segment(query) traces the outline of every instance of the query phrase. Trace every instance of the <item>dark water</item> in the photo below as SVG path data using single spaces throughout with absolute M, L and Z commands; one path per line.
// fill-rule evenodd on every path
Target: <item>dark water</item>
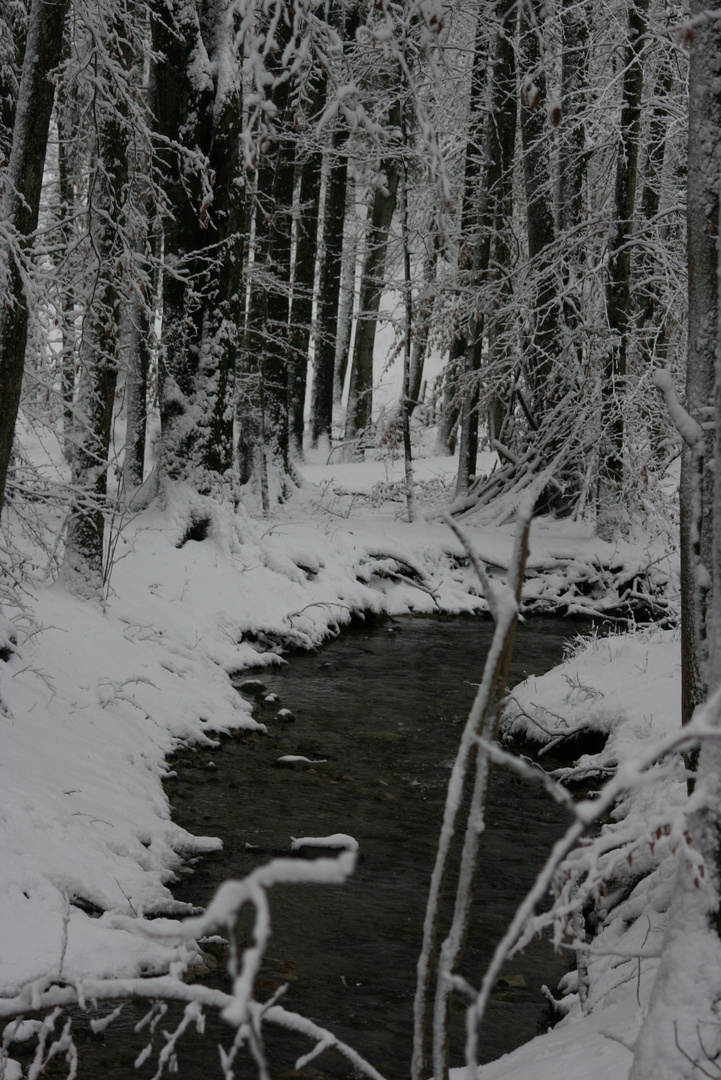
M 268 736 L 247 733 L 224 741 L 217 750 L 183 754 L 176 763 L 179 779 L 168 787 L 177 821 L 191 831 L 223 837 L 223 853 L 199 862 L 174 890 L 177 898 L 204 906 L 222 879 L 243 876 L 274 854 L 288 854 L 292 837 L 349 833 L 359 841 L 361 857 L 353 879 L 343 887 L 287 886 L 271 891 L 273 934 L 257 992 L 261 1001 L 287 982 L 283 1005 L 315 1020 L 352 1045 L 390 1079 L 409 1076 L 415 970 L 426 898 L 450 769 L 492 634 L 492 624 L 475 619 L 401 619 L 370 632 L 350 631 L 312 655 L 293 657 L 285 667 L 257 673 L 279 702 L 258 705 L 254 714 L 268 725 Z M 477 986 L 494 946 L 566 821 L 565 814 L 538 789 L 496 769 L 468 940 L 461 972 Z M 536 1035 L 549 1021 L 540 985 L 554 986 L 567 969 L 545 942 L 536 942 L 510 963 L 494 993 L 481 1035 L 480 1061 L 490 1061 Z M 564 643 L 582 627 L 563 619 L 532 619 L 517 631 L 510 683 L 530 673 L 540 674 L 561 660 Z M 132 1026 L 148 1007 L 132 1005 L 92 1054 L 100 1059 L 91 1065 L 87 1048 L 81 1047 L 81 1076 L 152 1076 L 152 1069 L 133 1070 Z M 179 1076 L 189 1080 L 221 1075 L 214 1041 L 229 1039 L 222 1026 L 214 1024 L 204 1040 L 189 1040 L 179 1053 Z M 272 1074 L 291 1077 L 296 1058 L 311 1048 L 304 1039 L 267 1030 Z M 346 1078 L 353 1070 L 336 1052 L 317 1058 L 303 1075 Z M 463 1009 L 454 1009 L 452 1064 L 462 1064 Z M 302 755 L 320 763 L 286 769 L 274 763 L 285 754 Z M 227 989 L 222 950 L 215 949 L 217 967 L 206 980 Z M 251 1061 L 238 1059 L 236 1076 L 255 1075 Z M 297 719 L 292 724 L 275 718 L 280 707 L 290 708 Z M 240 930 L 250 940 L 250 919 Z

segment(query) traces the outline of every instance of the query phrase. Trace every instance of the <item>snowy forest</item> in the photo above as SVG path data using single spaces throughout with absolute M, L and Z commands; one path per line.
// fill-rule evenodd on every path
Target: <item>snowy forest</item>
M 0 1017 L 0 1080 L 83 1074 L 80 1029 L 102 1038 L 127 1002 L 148 1002 L 138 1076 L 183 1070 L 183 1038 L 218 1013 L 231 1035 L 200 1076 L 272 1076 L 264 1032 L 273 1025 L 299 1038 L 298 1071 L 331 1049 L 353 1075 L 393 1075 L 322 1024 L 283 1004 L 284 987 L 263 998 L 276 887 L 346 888 L 367 850 L 345 819 L 322 838 L 288 820 L 289 852 L 220 887 L 208 906 L 174 897 L 177 881 L 229 843 L 186 826 L 174 754 L 193 754 L 213 774 L 228 741 L 265 740 L 307 783 L 356 784 L 350 765 L 332 776 L 326 758 L 287 733 L 296 719 L 261 682 L 237 680 L 256 667 L 269 677 L 357 623 L 428 616 L 474 615 L 490 629 L 484 668 L 463 674 L 475 694 L 446 771 L 426 891 L 407 900 L 419 916 L 406 1056 L 412 1080 L 445 1080 L 465 1060 L 469 1076 L 649 1080 L 721 1076 L 721 370 L 719 203 L 721 196 L 721 3 L 608 0 L 0 0 Z M 464 971 L 464 950 L 483 867 L 493 768 L 544 789 L 568 817 L 481 973 Z M 545 996 L 559 1024 L 492 1065 L 479 1041 L 489 1003 L 522 976 L 502 974 L 537 935 L 548 935 L 570 970 Z M 508 673 L 526 617 L 566 618 L 565 655 Z M 222 987 L 202 982 L 215 948 L 228 970 Z

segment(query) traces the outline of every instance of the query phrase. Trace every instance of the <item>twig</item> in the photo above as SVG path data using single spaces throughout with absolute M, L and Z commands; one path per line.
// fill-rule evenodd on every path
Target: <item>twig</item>
M 494 763 L 504 766 L 526 779 L 541 783 L 554 800 L 568 809 L 573 813 L 575 809 L 575 804 L 573 799 L 565 788 L 540 766 L 503 750 L 497 743 L 478 737 L 477 741 L 478 745 Z
M 498 602 L 495 590 L 485 569 L 472 546 L 465 532 L 447 511 L 443 511 L 441 516 L 445 523 L 454 533 L 463 547 L 480 582 L 493 618 L 497 622 Z
M 489 605 L 495 611 L 496 627 L 484 668 L 483 677 L 464 729 L 448 787 L 443 820 L 424 921 L 422 947 L 417 966 L 418 975 L 414 1005 L 414 1040 L 411 1070 L 413 1080 L 421 1080 L 425 1070 L 426 1048 L 426 1013 L 441 899 L 447 874 L 452 842 L 457 828 L 471 759 L 479 732 L 486 731 L 495 737 L 512 643 L 519 607 L 520 591 L 528 548 L 528 532 L 536 495 L 534 487 L 532 497 L 524 501 L 519 516 L 508 584 L 496 593 L 491 587 Z M 446 1073 L 445 1050 L 446 1035 L 445 1016 L 449 985 L 446 979 L 451 974 L 463 940 L 471 886 L 482 828 L 483 809 L 489 776 L 488 761 L 477 769 L 462 856 L 462 861 L 452 927 L 441 949 L 434 1014 L 434 1074 L 440 1080 Z

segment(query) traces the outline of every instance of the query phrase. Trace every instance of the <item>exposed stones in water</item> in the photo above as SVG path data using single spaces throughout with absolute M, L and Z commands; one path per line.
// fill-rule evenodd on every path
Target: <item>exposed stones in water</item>
M 323 764 L 327 763 L 325 759 L 317 760 L 313 760 L 301 755 L 285 755 L 274 761 L 274 766 L 280 768 L 298 769 L 303 769 L 313 765 Z
M 263 695 L 267 692 L 267 687 L 260 679 L 247 679 L 240 683 L 238 687 L 239 691 L 245 695 L 255 697 L 259 697 Z

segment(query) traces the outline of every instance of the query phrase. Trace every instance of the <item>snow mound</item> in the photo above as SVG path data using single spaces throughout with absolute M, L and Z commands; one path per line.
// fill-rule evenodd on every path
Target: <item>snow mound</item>
M 677 630 L 644 630 L 582 639 L 563 663 L 542 676 L 530 678 L 515 688 L 508 698 L 502 723 L 503 738 L 520 737 L 541 746 L 541 755 L 566 743 L 583 733 L 594 732 L 608 736 L 604 750 L 593 758 L 597 767 L 610 770 L 644 744 L 671 734 L 680 725 L 680 646 Z
M 337 833 L 324 837 L 305 837 L 299 838 L 291 837 L 291 851 L 297 851 L 305 847 L 329 848 L 330 849 L 343 850 L 355 852 L 359 851 L 359 844 L 352 836 L 342 833 Z

